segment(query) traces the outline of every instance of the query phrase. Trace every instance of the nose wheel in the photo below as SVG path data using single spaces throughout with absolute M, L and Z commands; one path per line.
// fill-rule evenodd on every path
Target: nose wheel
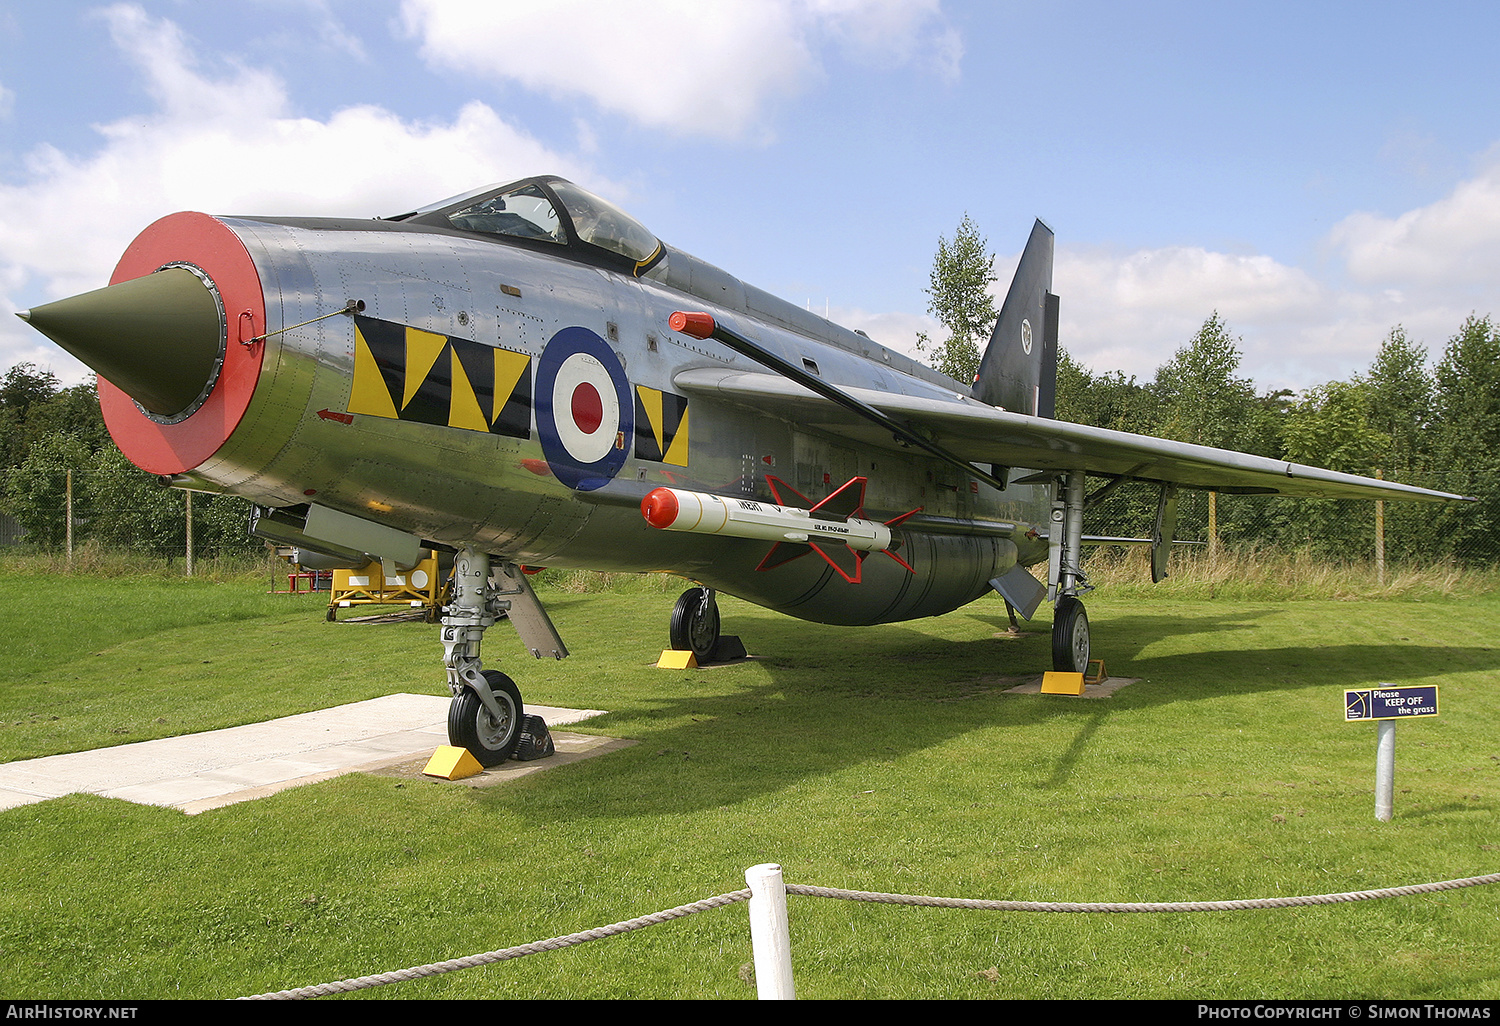
M 1090 643 L 1088 618 L 1083 603 L 1074 596 L 1066 596 L 1060 600 L 1055 608 L 1052 635 L 1053 664 L 1056 671 L 1086 673 L 1089 665 Z
M 706 661 L 717 646 L 720 636 L 720 618 L 713 590 L 709 588 L 692 588 L 679 597 L 672 613 L 669 632 L 671 648 L 676 651 L 691 651 L 699 662 Z
M 503 763 L 513 755 L 519 742 L 524 708 L 519 690 L 508 676 L 498 671 L 484 670 L 483 676 L 501 711 L 498 719 L 471 688 L 466 687 L 451 701 L 448 719 L 448 733 L 451 745 L 468 749 L 483 766 L 490 767 Z

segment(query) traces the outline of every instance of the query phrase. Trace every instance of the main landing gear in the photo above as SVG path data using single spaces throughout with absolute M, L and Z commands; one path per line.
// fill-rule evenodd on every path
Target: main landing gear
M 1082 471 L 1070 471 L 1052 506 L 1049 534 L 1049 596 L 1055 602 L 1052 635 L 1052 651 L 1054 671 L 1086 673 L 1089 666 L 1090 648 L 1089 625 L 1084 605 L 1078 596 L 1091 590 L 1081 569 L 1081 555 L 1085 476 Z
M 699 663 L 707 662 L 717 646 L 720 638 L 720 617 L 713 590 L 705 586 L 686 590 L 676 602 L 671 616 L 669 633 L 671 648 L 675 651 L 691 651 Z
M 1089 626 L 1084 604 L 1074 596 L 1064 596 L 1055 607 L 1052 634 L 1052 651 L 1054 671 L 1087 673 L 1090 651 Z
M 511 563 L 492 563 L 489 555 L 466 548 L 457 557 L 454 568 L 452 599 L 441 618 L 448 684 L 453 696 L 448 718 L 449 744 L 469 750 L 484 767 L 500 765 L 514 754 L 520 740 L 525 712 L 521 694 L 512 680 L 502 672 L 483 669 L 480 653 L 483 632 L 503 616 L 510 618 L 525 645 L 537 659 L 546 654 L 561 660 L 569 653 L 518 566 Z

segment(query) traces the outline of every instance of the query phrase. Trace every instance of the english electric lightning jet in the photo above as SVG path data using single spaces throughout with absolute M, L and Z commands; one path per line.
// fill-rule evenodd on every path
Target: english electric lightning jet
M 519 567 L 530 565 L 676 574 L 695 582 L 671 614 L 672 645 L 708 657 L 720 637 L 715 589 L 813 622 L 866 625 L 944 614 L 994 590 L 1029 618 L 1044 599 L 1052 603 L 1054 667 L 1084 671 L 1090 651 L 1080 556 L 1087 477 L 1159 488 L 1152 577 L 1164 575 L 1180 488 L 1301 496 L 1446 500 L 1461 497 L 1229 451 L 1061 422 L 1053 418 L 1059 300 L 1051 293 L 1053 232 L 1036 223 L 972 387 L 949 378 L 671 247 L 615 206 L 561 178 L 541 177 L 477 191 L 387 219 L 170 215 L 147 227 L 125 251 L 107 287 L 19 315 L 98 372 L 101 409 L 114 440 L 132 462 L 176 487 L 239 494 L 254 503 L 253 531 L 333 564 L 411 566 L 424 547 L 455 553 L 452 599 L 440 621 L 451 703 L 449 737 L 491 766 L 515 751 L 524 707 L 514 682 L 480 662 L 482 633 L 505 614 L 534 656 L 568 654 Z M 1024 568 L 1045 567 L 1045 585 Z

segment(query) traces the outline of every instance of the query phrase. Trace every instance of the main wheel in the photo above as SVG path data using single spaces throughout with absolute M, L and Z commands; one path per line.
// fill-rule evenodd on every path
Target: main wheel
M 707 588 L 693 588 L 683 593 L 677 601 L 671 617 L 669 634 L 672 649 L 678 651 L 691 651 L 699 662 L 706 660 L 717 645 L 720 634 L 720 617 L 712 590 Z
M 1052 646 L 1054 671 L 1087 673 L 1090 653 L 1089 623 L 1083 603 L 1074 596 L 1065 596 L 1055 608 L 1052 635 Z
M 498 722 L 473 690 L 467 687 L 451 702 L 448 720 L 448 734 L 451 745 L 468 749 L 482 765 L 488 767 L 501 764 L 511 757 L 519 743 L 524 707 L 519 690 L 509 677 L 499 671 L 485 670 L 483 674 L 504 715 Z

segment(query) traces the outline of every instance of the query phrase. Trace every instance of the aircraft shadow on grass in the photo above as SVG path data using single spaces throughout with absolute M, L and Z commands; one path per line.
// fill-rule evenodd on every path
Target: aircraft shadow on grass
M 1095 623 L 1097 649 L 1116 654 L 1114 675 L 1143 678 L 1106 700 L 1004 693 L 1010 686 L 1039 676 L 1051 648 L 1045 625 L 1019 637 L 997 636 L 958 642 L 897 625 L 854 632 L 763 616 L 747 616 L 741 623 L 758 667 L 771 682 L 746 686 L 736 666 L 703 669 L 695 679 L 723 685 L 718 694 L 673 695 L 670 677 L 658 696 L 616 705 L 613 720 L 687 721 L 651 735 L 639 750 L 572 766 L 569 779 L 538 777 L 525 802 L 539 814 L 574 817 L 581 808 L 568 794 L 580 786 L 607 815 L 660 815 L 742 801 L 861 764 L 895 760 L 944 743 L 971 731 L 999 727 L 1019 733 L 1064 718 L 1083 720 L 1072 740 L 1056 752 L 1050 773 L 1033 784 L 1042 790 L 1064 784 L 1107 718 L 1188 701 L 1318 688 L 1341 700 L 1340 690 L 1376 682 L 1357 668 L 1371 666 L 1371 645 L 1251 647 L 1255 621 L 1270 612 L 1238 610 L 1182 615 L 1131 614 Z M 1402 643 L 1380 647 L 1380 680 L 1396 683 L 1452 672 L 1500 669 L 1500 653 L 1491 649 Z M 1245 635 L 1242 648 L 1151 656 L 1138 655 L 1155 644 L 1184 634 Z M 633 759 L 672 759 L 685 764 L 679 785 L 666 790 L 629 769 Z M 981 614 L 974 618 L 1004 629 L 1008 621 Z M 601 788 L 617 793 L 600 803 Z

